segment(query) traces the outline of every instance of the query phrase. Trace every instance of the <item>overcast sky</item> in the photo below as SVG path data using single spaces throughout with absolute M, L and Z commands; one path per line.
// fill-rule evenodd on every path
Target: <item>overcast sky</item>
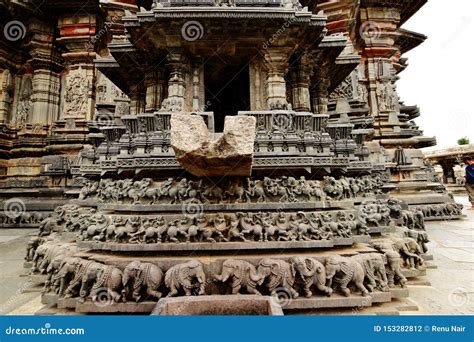
M 474 29 L 474 0 L 429 0 L 427 4 L 406 23 L 403 28 L 425 34 L 428 38 L 425 42 L 405 55 L 408 59 L 409 65 L 407 69 L 401 73 L 397 88 L 401 99 L 408 105 L 417 104 L 421 110 L 421 117 L 415 120 L 426 136 L 437 136 L 438 148 L 456 145 L 459 138 L 466 136 L 474 143 L 474 47 L 473 43 Z

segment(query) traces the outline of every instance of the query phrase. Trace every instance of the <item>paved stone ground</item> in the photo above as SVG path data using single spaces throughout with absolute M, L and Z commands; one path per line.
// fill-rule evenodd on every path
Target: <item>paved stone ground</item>
M 435 259 L 432 263 L 436 265 L 438 269 L 428 269 L 425 279 L 430 282 L 431 286 L 418 285 L 409 287 L 411 300 L 419 306 L 418 312 L 406 312 L 406 314 L 441 315 L 474 315 L 474 210 L 465 210 L 466 219 L 457 221 L 431 222 L 426 226 L 431 241 L 428 246 L 430 252 Z M 467 197 L 456 197 L 456 201 L 464 204 L 466 208 L 470 207 Z
M 429 269 L 426 276 L 415 285 L 409 285 L 411 303 L 418 306 L 419 311 L 401 311 L 402 315 L 474 315 L 474 211 L 465 210 L 467 218 L 461 221 L 431 222 L 427 224 L 427 230 L 431 239 L 429 246 L 430 252 L 434 257 L 433 263 L 437 265 L 437 269 Z M 23 262 L 25 247 L 30 235 L 35 231 L 31 229 L 1 229 L 0 234 L 0 314 L 7 314 L 24 315 L 33 314 L 42 308 L 39 292 L 32 292 L 35 288 L 24 275 Z M 360 314 L 366 314 L 384 312 L 391 313 L 389 306 L 384 305 L 380 307 L 361 311 Z M 456 197 L 457 201 L 463 203 L 467 208 L 469 204 L 466 197 Z

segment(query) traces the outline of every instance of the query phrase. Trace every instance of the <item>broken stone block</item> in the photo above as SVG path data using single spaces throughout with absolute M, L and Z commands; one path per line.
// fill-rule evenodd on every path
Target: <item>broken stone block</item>
M 176 114 L 171 116 L 171 145 L 175 151 L 176 157 L 181 166 L 192 174 L 199 177 L 232 176 L 250 176 L 252 168 L 255 133 L 256 119 L 251 116 L 227 116 L 225 119 L 224 132 L 219 134 L 210 133 L 201 115 Z

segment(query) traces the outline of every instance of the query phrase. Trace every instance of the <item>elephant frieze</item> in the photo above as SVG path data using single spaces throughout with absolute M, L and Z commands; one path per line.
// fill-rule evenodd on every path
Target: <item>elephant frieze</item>
M 259 295 L 261 294 L 256 287 L 264 282 L 264 275 L 259 274 L 255 266 L 246 261 L 228 259 L 223 262 L 222 269 L 222 274 L 214 276 L 214 280 L 225 283 L 231 279 L 232 294 L 238 294 L 243 288 L 249 293 Z
M 103 292 L 106 292 L 107 301 L 119 302 L 122 298 L 122 281 L 123 275 L 121 270 L 116 267 L 110 265 L 106 265 L 98 263 L 94 263 L 87 268 L 82 279 L 82 283 L 80 293 L 80 302 L 84 302 L 87 297 L 89 296 L 93 302 L 101 301 L 102 299 Z
M 170 297 L 178 295 L 180 290 L 184 291 L 185 295 L 189 296 L 193 294 L 193 290 L 197 289 L 197 295 L 204 295 L 205 291 L 206 277 L 204 272 L 202 263 L 196 260 L 192 260 L 185 263 L 178 264 L 170 268 L 165 275 L 165 285 L 170 291 L 167 296 Z
M 305 294 L 305 297 L 310 298 L 312 294 L 311 288 L 313 285 L 320 291 L 328 296 L 332 295 L 333 291 L 331 288 L 326 286 L 326 270 L 323 264 L 317 260 L 313 258 L 303 257 L 292 257 L 289 261 L 291 266 L 296 274 L 300 276 L 303 282 L 303 286 Z
M 124 268 L 122 281 L 124 289 L 123 292 L 124 298 L 127 298 L 129 293 L 130 287 L 132 288 L 132 299 L 138 302 L 146 295 L 147 295 L 156 299 L 161 299 L 162 293 L 158 291 L 158 289 L 164 279 L 164 275 L 160 267 L 151 263 L 143 263 L 139 261 L 133 261 Z
M 326 268 L 327 286 L 332 287 L 333 282 L 335 282 L 345 296 L 350 296 L 350 291 L 347 285 L 353 284 L 362 294 L 364 296 L 368 295 L 368 291 L 363 283 L 365 276 L 364 269 L 358 262 L 351 258 L 338 256 L 328 257 L 325 264 Z
M 295 279 L 295 271 L 291 267 L 289 263 L 285 261 L 281 260 L 265 258 L 260 261 L 258 267 L 258 272 L 264 276 L 264 280 L 263 284 L 269 291 L 272 296 L 277 295 L 277 288 L 282 288 L 290 294 L 293 299 L 299 297 L 298 292 L 294 289 Z

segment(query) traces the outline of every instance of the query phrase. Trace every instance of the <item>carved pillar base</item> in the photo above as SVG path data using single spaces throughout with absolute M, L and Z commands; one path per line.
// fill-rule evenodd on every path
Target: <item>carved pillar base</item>
M 163 101 L 161 111 L 181 112 L 186 110 L 186 74 L 188 71 L 188 62 L 182 52 L 172 51 L 168 56 L 168 66 L 170 70 L 170 76 L 168 84 L 168 97 Z
M 287 48 L 270 48 L 265 51 L 264 58 L 268 72 L 266 85 L 267 93 L 267 107 L 271 110 L 284 110 L 291 109 L 287 101 L 286 86 L 285 76 L 287 72 L 289 55 L 291 51 Z

